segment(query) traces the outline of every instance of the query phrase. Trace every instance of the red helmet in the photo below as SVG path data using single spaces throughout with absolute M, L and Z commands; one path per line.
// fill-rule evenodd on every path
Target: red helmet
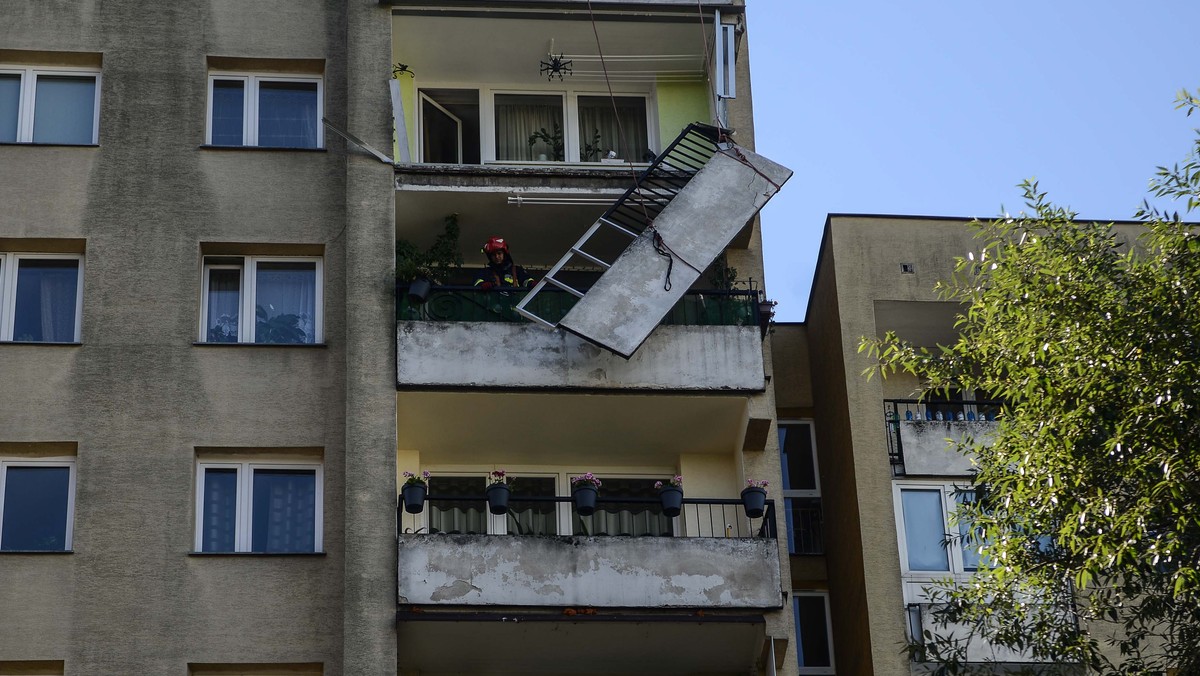
M 482 250 L 485 254 L 490 256 L 490 254 L 496 251 L 502 251 L 506 254 L 509 254 L 508 246 L 504 238 L 498 237 L 492 237 L 483 245 Z

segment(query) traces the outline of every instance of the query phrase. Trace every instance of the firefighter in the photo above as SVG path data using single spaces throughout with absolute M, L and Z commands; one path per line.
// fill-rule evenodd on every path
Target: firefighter
M 476 275 L 474 286 L 483 290 L 521 288 L 532 286 L 535 282 L 532 278 L 522 267 L 515 264 L 512 259 L 505 239 L 498 237 L 492 237 L 482 246 L 482 251 L 488 259 L 488 265 Z

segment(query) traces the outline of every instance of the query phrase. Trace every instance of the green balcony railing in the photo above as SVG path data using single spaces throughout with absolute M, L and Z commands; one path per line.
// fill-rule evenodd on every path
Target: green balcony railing
M 519 322 L 529 322 L 513 309 L 522 300 L 526 292 L 519 290 L 484 290 L 468 286 L 434 286 L 424 303 L 413 301 L 408 294 L 406 285 L 397 285 L 397 321 Z M 735 290 L 731 291 L 690 291 L 675 305 L 661 323 L 667 325 L 732 326 L 760 326 L 759 292 Z M 578 299 L 569 293 L 547 289 L 534 298 L 533 309 L 535 314 L 553 322 L 561 320 Z

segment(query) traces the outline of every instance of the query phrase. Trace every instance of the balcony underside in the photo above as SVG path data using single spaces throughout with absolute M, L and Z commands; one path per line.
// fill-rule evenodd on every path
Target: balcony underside
M 634 608 L 765 609 L 782 606 L 777 541 L 767 538 L 744 539 L 734 538 L 532 537 L 406 534 L 399 537 L 399 599 L 400 605 Z
M 563 615 L 560 611 L 546 615 L 501 611 L 492 613 L 402 613 L 397 625 L 399 673 L 419 673 L 423 676 L 445 676 L 467 674 L 546 676 L 577 674 L 648 676 L 689 675 L 738 676 L 757 672 L 766 638 L 762 615 L 721 616 L 639 615 Z M 462 649 L 467 640 L 471 649 Z

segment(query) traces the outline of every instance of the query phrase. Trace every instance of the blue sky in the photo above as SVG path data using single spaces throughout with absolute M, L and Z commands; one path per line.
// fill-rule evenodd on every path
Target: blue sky
M 777 320 L 803 321 L 823 224 L 827 213 L 880 213 L 988 218 L 1023 207 L 1016 185 L 1025 178 L 1037 178 L 1052 200 L 1091 220 L 1130 219 L 1143 198 L 1155 167 L 1184 160 L 1200 122 L 1173 108 L 1179 89 L 1200 87 L 1200 60 L 1195 57 L 1194 35 L 1200 20 L 1199 0 L 1166 0 L 1137 3 L 1114 0 L 870 1 L 747 0 L 757 151 L 791 168 L 796 174 L 762 212 L 768 296 L 778 301 Z

